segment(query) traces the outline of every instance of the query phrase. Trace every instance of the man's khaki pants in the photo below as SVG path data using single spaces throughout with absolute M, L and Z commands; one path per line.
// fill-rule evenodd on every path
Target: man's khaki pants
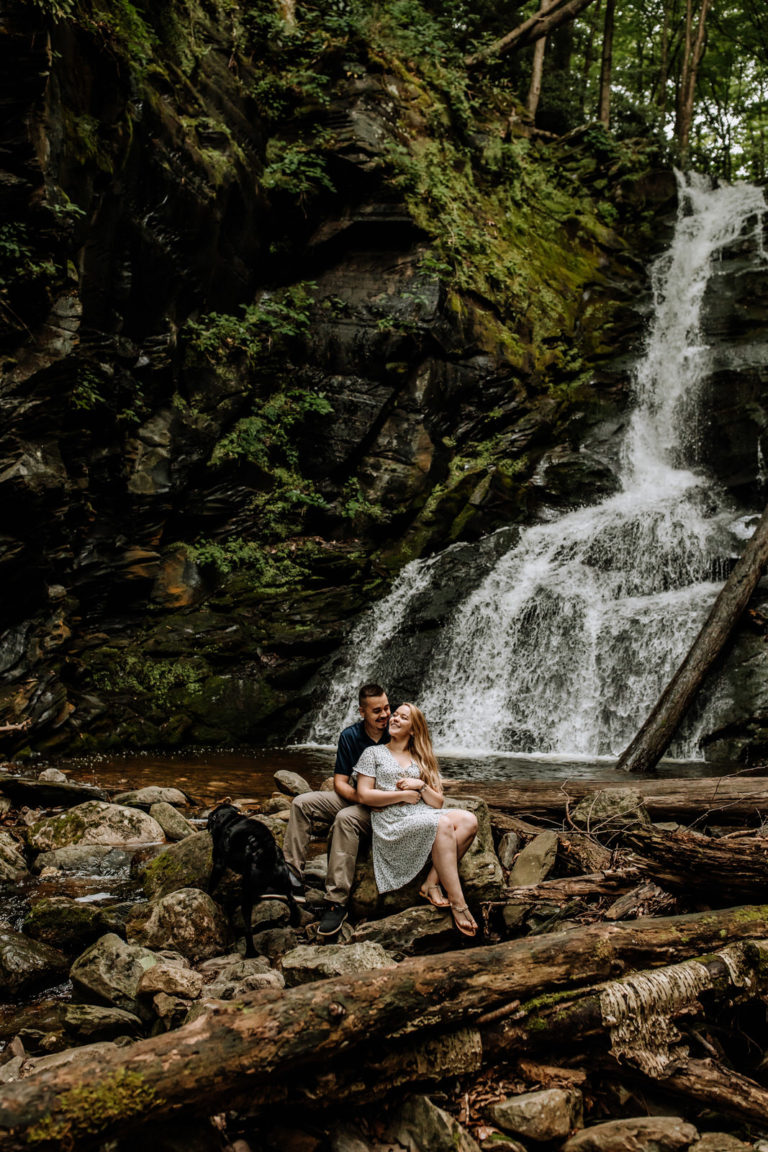
M 333 791 L 318 791 L 298 795 L 292 802 L 284 840 L 283 852 L 287 863 L 297 875 L 301 877 L 306 859 L 307 847 L 312 833 L 321 833 L 330 830 L 330 844 L 326 885 L 326 900 L 337 903 L 347 903 L 352 885 L 360 842 L 370 837 L 371 827 L 370 811 L 361 804 L 348 802 Z

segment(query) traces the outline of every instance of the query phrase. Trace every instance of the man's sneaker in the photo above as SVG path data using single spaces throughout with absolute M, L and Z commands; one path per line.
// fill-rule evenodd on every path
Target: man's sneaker
M 317 936 L 327 939 L 335 937 L 339 932 L 348 915 L 347 906 L 339 903 L 327 903 L 317 929 Z
M 296 903 L 306 903 L 305 887 L 304 884 L 289 867 L 288 869 L 290 884 L 290 889 L 291 895 Z

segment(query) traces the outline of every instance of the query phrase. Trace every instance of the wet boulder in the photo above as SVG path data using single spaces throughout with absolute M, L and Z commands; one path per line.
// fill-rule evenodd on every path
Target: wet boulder
M 52 807 L 64 807 L 69 808 L 91 801 L 107 801 L 107 794 L 103 789 L 90 785 L 54 780 L 43 780 L 41 776 L 38 780 L 34 781 L 18 777 L 3 778 L 0 782 L 0 793 L 9 799 L 15 807 L 27 806 L 31 808 Z
M 355 927 L 351 939 L 356 942 L 373 942 L 379 944 L 398 958 L 413 955 L 435 954 L 455 947 L 460 939 L 449 911 L 443 911 L 426 904 L 422 906 L 413 907 L 383 918 L 365 922 Z
M 124 849 L 104 844 L 73 844 L 66 847 L 39 853 L 33 863 L 33 872 L 39 873 L 46 869 L 50 869 L 67 874 L 78 874 L 84 876 L 110 878 L 128 877 L 132 854 Z
M 212 841 L 209 833 L 204 831 L 194 833 L 164 850 L 139 868 L 139 876 L 146 895 L 151 899 L 161 897 L 183 888 L 207 889 L 212 869 Z
M 548 830 L 537 835 L 518 854 L 508 878 L 509 887 L 535 885 L 545 880 L 554 866 L 557 854 L 559 839 L 555 831 Z
M 23 934 L 6 929 L 0 929 L 0 999 L 11 999 L 37 985 L 51 982 L 65 973 L 68 965 L 67 959 L 62 953 L 46 944 L 32 940 Z
M 161 992 L 169 996 L 186 1000 L 196 1000 L 201 994 L 204 984 L 204 976 L 191 968 L 166 961 L 161 961 L 144 972 L 138 986 L 138 996 L 153 996 Z
M 574 1128 L 580 1127 L 583 1121 L 583 1102 L 581 1092 L 577 1089 L 550 1088 L 511 1097 L 492 1107 L 490 1113 L 494 1122 L 505 1131 L 539 1143 L 543 1143 L 567 1137 Z
M 349 944 L 301 945 L 282 956 L 281 967 L 286 986 L 291 987 L 332 977 L 369 970 L 394 967 L 396 963 L 394 957 L 378 944 L 367 940 Z
M 36 901 L 22 925 L 24 933 L 33 939 L 56 948 L 69 956 L 76 956 L 105 932 L 105 925 L 99 908 L 90 903 L 83 903 L 67 897 L 47 897 Z
M 614 836 L 618 831 L 640 824 L 649 825 L 651 821 L 642 795 L 638 790 L 630 788 L 605 788 L 583 798 L 571 812 L 572 822 L 598 838 Z
M 273 968 L 265 957 L 244 958 L 237 954 L 215 958 L 201 964 L 199 970 L 207 982 L 202 995 L 207 999 L 214 999 L 227 1001 L 239 999 L 260 988 L 269 987 L 281 988 L 286 984 L 282 973 Z
M 272 775 L 275 783 L 280 791 L 285 794 L 292 797 L 310 792 L 312 789 L 308 782 L 301 776 L 297 773 L 286 770 L 279 770 Z
M 411 1152 L 479 1152 L 479 1147 L 468 1131 L 450 1114 L 433 1103 L 428 1096 L 419 1095 L 408 1098 L 392 1117 L 386 1135 L 388 1140 L 396 1143 Z
M 97 844 L 127 847 L 142 845 L 165 840 L 160 825 L 147 814 L 139 810 L 115 804 L 90 801 L 59 815 L 45 818 L 34 823 L 29 829 L 27 835 L 29 846 L 36 851 L 47 851 L 75 844 Z
M 104 1041 L 111 1041 L 124 1036 L 136 1038 L 143 1034 L 143 1026 L 141 1020 L 133 1013 L 117 1008 L 86 1004 L 67 1004 L 64 1008 L 63 1020 L 66 1032 L 72 1040 L 86 1043 Z
M 637 1149 L 652 1149 L 656 1152 L 685 1152 L 698 1137 L 698 1132 L 692 1125 L 675 1116 L 646 1116 L 608 1121 L 583 1129 L 566 1141 L 562 1146 L 561 1152 L 633 1152 Z
M 194 833 L 195 829 L 173 805 L 163 801 L 153 803 L 149 810 L 149 814 L 159 824 L 168 840 L 176 842 L 184 839 Z
M 189 797 L 179 789 L 172 787 L 149 786 L 129 791 L 114 796 L 114 803 L 132 807 L 142 808 L 149 811 L 152 805 L 159 803 L 165 803 L 177 807 L 187 807 L 190 803 Z
M 138 988 L 143 973 L 161 960 L 153 951 L 134 943 L 127 943 L 114 933 L 109 933 L 103 936 L 74 961 L 70 970 L 70 978 L 80 993 L 87 998 L 146 1018 L 146 1011 L 139 1005 Z
M 126 925 L 127 940 L 155 949 L 173 948 L 192 961 L 207 959 L 225 952 L 227 940 L 227 924 L 223 912 L 210 896 L 196 888 L 184 888 L 168 894 L 148 904 L 137 905 L 133 916 Z

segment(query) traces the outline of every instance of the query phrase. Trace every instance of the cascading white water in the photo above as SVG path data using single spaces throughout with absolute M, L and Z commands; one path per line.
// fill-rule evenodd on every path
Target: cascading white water
M 526 530 L 460 608 L 435 649 L 429 671 L 415 697 L 426 713 L 438 747 L 483 752 L 552 752 L 575 756 L 618 754 L 634 734 L 695 636 L 720 586 L 734 541 L 729 526 L 735 515 L 719 488 L 700 468 L 697 432 L 700 388 L 710 366 L 709 350 L 701 343 L 700 308 L 720 251 L 739 237 L 752 218 L 760 238 L 766 205 L 762 190 L 746 185 L 712 188 L 700 177 L 679 180 L 680 208 L 673 244 L 653 269 L 654 314 L 644 355 L 634 374 L 635 406 L 622 447 L 620 467 L 621 490 L 612 498 Z M 315 739 L 332 737 L 359 681 L 391 673 L 391 657 L 412 596 L 429 582 L 437 558 L 407 566 L 386 600 L 356 630 L 346 665 L 334 681 L 326 705 L 312 732 Z M 696 755 L 694 730 L 675 749 L 678 755 Z

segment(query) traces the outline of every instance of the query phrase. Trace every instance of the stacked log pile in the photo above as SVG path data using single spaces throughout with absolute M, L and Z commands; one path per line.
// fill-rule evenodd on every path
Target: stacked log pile
M 296 947 L 280 953 L 274 928 L 256 934 L 267 958 L 260 987 L 194 998 L 182 1015 L 155 994 L 143 1033 L 108 1049 L 79 1048 L 75 1059 L 41 1059 L 24 1052 L 22 1032 L 1 1057 L 6 1069 L 15 1058 L 19 1073 L 0 1088 L 0 1148 L 286 1149 L 286 1152 L 638 1152 L 643 1149 L 739 1152 L 768 1139 L 768 836 L 761 825 L 768 804 L 768 780 L 646 782 L 618 788 L 584 783 L 532 788 L 530 785 L 450 785 L 450 796 L 488 799 L 504 884 L 476 905 L 482 937 L 467 942 L 432 908 L 375 909 L 366 922 L 344 930 L 338 946 L 314 944 L 315 919 L 307 914 Z M 221 962 L 215 957 L 185 965 L 186 984 Z M 147 910 L 126 920 L 146 933 Z

